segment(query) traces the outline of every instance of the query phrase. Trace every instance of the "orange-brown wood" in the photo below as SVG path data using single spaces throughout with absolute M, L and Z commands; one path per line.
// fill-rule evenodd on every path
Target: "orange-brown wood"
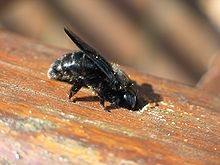
M 36 41 L 9 33 L 0 31 L 0 164 L 14 163 L 15 164 L 129 164 L 129 165 L 140 164 L 220 164 L 220 99 L 189 86 L 174 82 L 135 72 L 129 69 L 125 69 L 130 75 L 133 80 L 137 82 L 144 108 L 139 111 L 130 111 L 121 108 L 117 109 L 112 109 L 111 112 L 104 111 L 95 97 L 90 90 L 84 89 L 80 90 L 77 94 L 77 100 L 75 103 L 68 100 L 66 95 L 71 85 L 51 80 L 47 78 L 47 71 L 51 63 L 67 51 L 42 44 Z

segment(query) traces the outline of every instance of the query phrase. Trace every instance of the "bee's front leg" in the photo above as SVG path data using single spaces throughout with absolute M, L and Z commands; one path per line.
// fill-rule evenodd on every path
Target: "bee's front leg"
M 105 108 L 104 102 L 105 102 L 104 98 L 99 96 L 99 101 L 102 107 Z

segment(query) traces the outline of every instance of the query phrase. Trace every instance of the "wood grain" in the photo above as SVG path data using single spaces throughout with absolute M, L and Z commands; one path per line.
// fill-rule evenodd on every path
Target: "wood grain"
M 52 47 L 27 38 L 21 37 L 11 33 L 0 31 L 0 38 L 0 155 L 0 164 L 62 164 L 127 164 L 131 165 L 136 164 L 220 164 L 220 99 L 209 94 L 205 94 L 202 90 L 196 89 L 186 85 L 135 72 L 129 69 L 125 68 L 126 72 L 130 74 L 131 78 L 136 81 L 140 92 L 141 99 L 147 99 L 147 101 L 142 100 L 144 108 L 139 111 L 129 111 L 125 109 L 113 109 L 109 112 L 103 110 L 96 98 L 88 89 L 82 89 L 77 95 L 78 99 L 76 103 L 68 101 L 66 94 L 70 87 L 70 85 L 52 80 L 47 78 L 47 71 L 51 63 L 57 58 L 69 51 Z

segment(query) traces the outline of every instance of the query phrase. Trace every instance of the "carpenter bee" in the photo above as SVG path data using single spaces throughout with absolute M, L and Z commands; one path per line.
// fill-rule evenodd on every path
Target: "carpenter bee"
M 132 82 L 129 78 L 126 73 L 119 69 L 118 65 L 109 63 L 95 50 L 83 41 L 75 34 L 71 30 L 64 28 L 65 33 L 69 36 L 72 41 L 80 48 L 80 51 L 77 51 L 65 54 L 65 55 L 58 59 L 53 63 L 48 71 L 48 77 L 57 80 L 73 84 L 69 92 L 69 100 L 83 87 L 87 87 L 91 89 L 98 95 L 101 104 L 104 108 L 104 102 L 107 101 L 111 103 L 111 106 L 118 106 L 133 110 L 137 103 L 137 92 Z

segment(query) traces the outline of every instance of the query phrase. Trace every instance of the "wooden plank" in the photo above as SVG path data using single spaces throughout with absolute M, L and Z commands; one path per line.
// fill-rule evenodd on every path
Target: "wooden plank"
M 220 98 L 207 94 L 200 90 L 178 83 L 135 72 L 126 68 L 126 72 L 130 74 L 131 78 L 136 81 L 139 86 L 141 98 L 148 98 L 148 101 L 142 101 L 145 105 L 143 109 L 139 111 L 130 111 L 121 108 L 117 109 L 112 109 L 111 112 L 104 111 L 91 91 L 83 89 L 77 94 L 78 100 L 76 103 L 68 101 L 66 94 L 71 85 L 51 80 L 47 78 L 47 71 L 50 65 L 55 59 L 68 51 L 52 47 L 27 38 L 22 37 L 6 32 L 0 31 L 0 38 L 0 155 L 0 164 L 62 164 L 165 164 L 220 164 L 220 117 L 219 113 L 220 107 Z

